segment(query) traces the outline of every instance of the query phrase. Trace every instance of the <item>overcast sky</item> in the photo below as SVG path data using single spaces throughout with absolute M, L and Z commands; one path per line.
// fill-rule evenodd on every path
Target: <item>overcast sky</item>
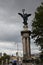
M 1 51 L 0 52 L 7 52 L 9 55 L 11 53 L 11 54 L 15 54 L 15 53 L 17 50 L 17 43 L 18 45 L 19 50 L 23 51 L 22 50 L 22 46 L 21 33 L 20 32 L 22 31 L 23 27 L 23 23 L 21 22 L 23 22 L 22 18 L 18 15 L 19 12 L 22 13 L 22 9 L 26 9 L 26 11 L 24 12 L 31 13 L 32 14 L 30 18 L 29 16 L 28 23 L 29 30 L 31 30 L 32 26 L 31 28 L 32 21 L 34 17 L 34 12 L 35 12 L 37 7 L 39 6 L 42 1 L 43 3 L 43 0 L 0 0 L 0 47 Z M 31 52 L 34 53 L 39 52 L 38 51 L 38 47 L 33 43 L 33 40 L 31 40 L 31 48 L 33 48 L 34 46 L 35 50 L 32 49 Z M 16 44 L 16 45 L 15 46 L 15 44 Z M 37 49 L 36 50 L 36 48 L 37 48 Z M 35 51 L 36 52 L 34 52 L 34 51 Z M 12 53 L 11 52 L 12 51 Z

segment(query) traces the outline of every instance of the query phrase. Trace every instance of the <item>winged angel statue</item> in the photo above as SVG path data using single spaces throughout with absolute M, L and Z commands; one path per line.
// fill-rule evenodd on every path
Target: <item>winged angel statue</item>
M 23 19 L 23 24 L 25 25 L 29 24 L 27 22 L 29 16 L 31 16 L 31 14 L 27 14 L 26 12 L 25 15 L 23 10 L 23 14 L 19 13 L 18 13 Z

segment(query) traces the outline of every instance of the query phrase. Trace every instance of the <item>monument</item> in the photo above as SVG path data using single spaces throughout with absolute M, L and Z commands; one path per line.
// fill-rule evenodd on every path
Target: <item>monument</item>
M 23 65 L 27 65 L 25 64 L 30 65 L 31 65 L 31 56 L 30 43 L 30 36 L 31 32 L 32 31 L 28 30 L 28 25 L 27 21 L 29 16 L 31 16 L 31 14 L 29 14 L 25 13 L 25 9 L 22 10 L 23 14 L 19 13 L 18 13 L 23 19 L 23 25 L 24 23 L 23 30 L 21 32 L 22 39 L 23 49 Z

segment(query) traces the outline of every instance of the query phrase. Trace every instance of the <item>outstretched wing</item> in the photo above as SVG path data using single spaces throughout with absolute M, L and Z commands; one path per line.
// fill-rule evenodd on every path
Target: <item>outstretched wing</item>
M 23 14 L 19 13 L 18 14 L 23 18 Z
M 31 16 L 31 14 L 27 14 L 27 17 Z

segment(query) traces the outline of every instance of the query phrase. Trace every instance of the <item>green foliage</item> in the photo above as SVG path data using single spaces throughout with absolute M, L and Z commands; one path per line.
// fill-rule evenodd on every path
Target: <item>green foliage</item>
M 3 61 L 4 65 L 5 65 L 6 60 L 6 58 L 9 65 L 10 56 L 5 53 L 4 53 L 2 57 L 0 59 L 0 65 L 3 59 Z
M 32 22 L 32 38 L 36 39 L 35 40 L 35 43 L 41 46 L 41 49 L 43 49 L 43 3 L 41 3 L 41 5 L 36 9 L 35 16 Z

